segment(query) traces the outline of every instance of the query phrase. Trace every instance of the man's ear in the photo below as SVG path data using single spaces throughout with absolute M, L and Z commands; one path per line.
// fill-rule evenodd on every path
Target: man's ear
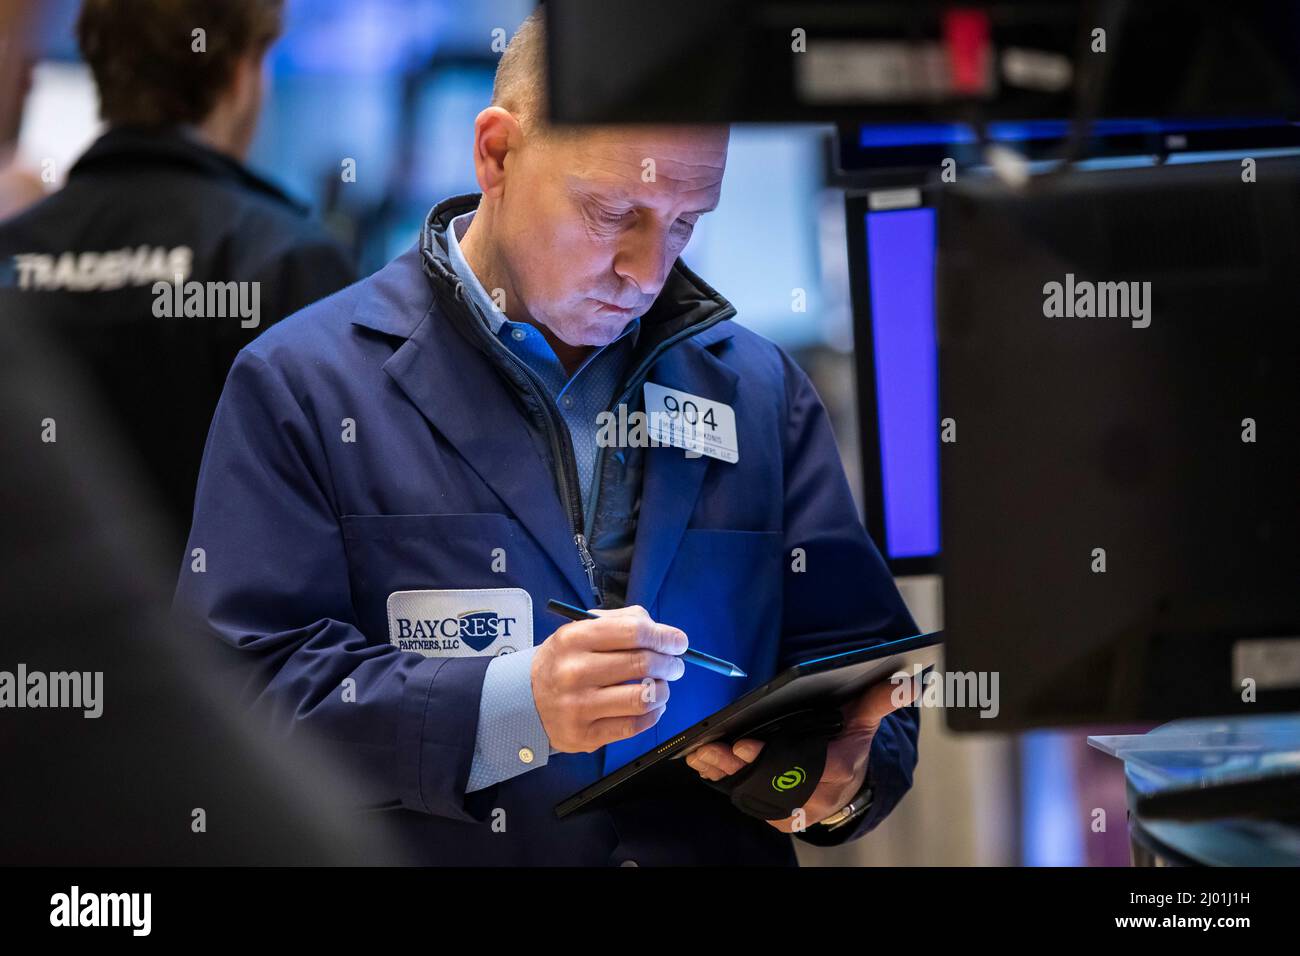
M 489 106 L 479 113 L 475 121 L 474 152 L 473 156 L 477 180 L 481 191 L 485 196 L 498 194 L 503 187 L 506 171 L 506 157 L 511 150 L 519 150 L 523 144 L 523 131 L 515 116 L 501 107 Z

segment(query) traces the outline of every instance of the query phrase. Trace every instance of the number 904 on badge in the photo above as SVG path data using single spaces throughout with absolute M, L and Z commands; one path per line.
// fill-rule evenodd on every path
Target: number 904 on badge
M 734 409 L 729 405 L 679 390 L 647 382 L 644 387 L 645 408 L 649 422 L 649 433 L 652 443 L 672 446 L 734 464 L 738 461 L 739 453 Z

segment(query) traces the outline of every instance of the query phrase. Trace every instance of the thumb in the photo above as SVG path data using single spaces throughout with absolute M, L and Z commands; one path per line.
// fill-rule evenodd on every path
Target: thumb
M 911 705 L 920 693 L 920 677 L 901 672 L 888 679 L 871 686 L 847 706 L 845 713 L 845 730 L 876 729 L 883 718 L 897 709 Z

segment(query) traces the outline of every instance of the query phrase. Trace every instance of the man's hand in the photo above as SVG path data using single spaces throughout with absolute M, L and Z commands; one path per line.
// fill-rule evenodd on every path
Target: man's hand
M 606 744 L 634 736 L 658 723 L 670 695 L 667 682 L 681 678 L 686 666 L 680 656 L 688 647 L 687 635 L 679 629 L 654 622 L 642 606 L 594 612 L 599 619 L 567 623 L 556 630 L 536 650 L 530 671 L 534 700 L 544 729 L 554 750 L 568 753 L 591 752 Z
M 804 830 L 836 813 L 848 804 L 863 789 L 872 740 L 883 718 L 899 707 L 910 705 L 919 689 L 912 679 L 908 679 L 901 685 L 886 681 L 872 686 L 843 708 L 844 728 L 829 744 L 825 768 L 818 785 L 804 806 L 802 822 L 796 820 L 796 815 L 768 822 L 779 830 L 789 833 L 795 831 L 797 821 Z M 763 741 L 742 738 L 729 747 L 722 743 L 709 743 L 687 755 L 686 762 L 706 780 L 717 781 L 737 772 L 755 760 L 763 748 Z

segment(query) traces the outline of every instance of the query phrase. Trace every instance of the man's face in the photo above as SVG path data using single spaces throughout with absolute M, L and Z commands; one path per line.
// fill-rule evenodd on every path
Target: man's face
M 700 216 L 717 206 L 726 160 L 729 131 L 726 127 L 690 128 L 641 127 L 598 130 L 526 147 L 508 158 L 504 188 L 497 211 L 496 240 L 512 284 L 531 320 L 546 326 L 557 338 L 572 346 L 601 346 L 616 338 L 631 319 L 646 312 L 659 293 L 676 258 L 685 247 Z

